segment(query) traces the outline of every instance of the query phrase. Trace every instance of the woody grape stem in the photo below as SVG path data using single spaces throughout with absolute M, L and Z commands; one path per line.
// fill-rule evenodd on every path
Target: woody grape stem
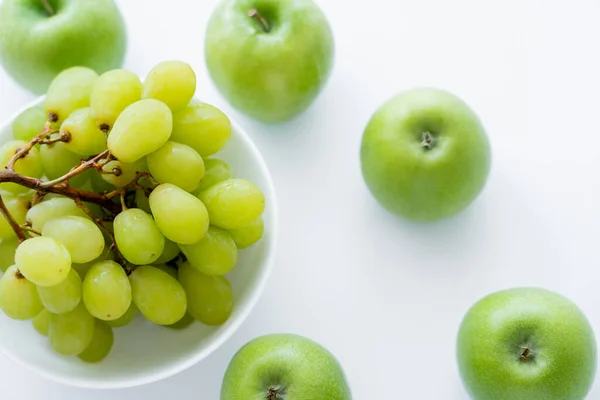
M 15 233 L 20 243 L 26 240 L 27 238 L 24 232 L 19 225 L 14 219 L 3 200 L 0 194 L 0 213 L 4 216 Z

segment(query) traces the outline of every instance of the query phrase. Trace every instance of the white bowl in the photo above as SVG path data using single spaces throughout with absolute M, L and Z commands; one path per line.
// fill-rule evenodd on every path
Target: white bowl
M 47 337 L 43 337 L 34 330 L 30 321 L 17 321 L 9 319 L 0 310 L 0 352 L 12 360 L 54 381 L 73 386 L 102 389 L 131 387 L 149 383 L 174 375 L 198 363 L 221 346 L 238 328 L 253 308 L 264 287 L 273 264 L 277 233 L 277 218 L 275 193 L 269 171 L 259 152 L 249 137 L 237 124 L 232 121 L 232 137 L 224 149 L 214 156 L 224 160 L 230 165 L 235 176 L 249 179 L 263 190 L 266 200 L 266 207 L 264 215 L 265 233 L 261 241 L 248 249 L 240 251 L 238 263 L 234 271 L 227 276 L 232 285 L 235 297 L 234 311 L 227 323 L 219 327 L 209 327 L 196 322 L 181 332 L 149 323 L 140 315 L 128 326 L 114 329 L 115 343 L 110 355 L 99 364 L 84 364 L 76 357 L 65 357 L 58 355 L 50 348 Z M 41 104 L 42 97 L 17 112 L 9 121 L 0 127 L 0 144 L 12 138 L 12 122 L 20 112 L 29 107 Z

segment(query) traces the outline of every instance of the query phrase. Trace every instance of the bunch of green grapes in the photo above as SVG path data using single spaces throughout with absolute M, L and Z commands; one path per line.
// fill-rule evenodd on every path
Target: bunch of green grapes
M 125 70 L 114 70 L 99 76 L 92 70 L 80 67 L 69 68 L 58 75 L 49 88 L 43 106 L 24 111 L 13 123 L 13 139 L 0 148 L 0 164 L 7 165 L 14 154 L 46 128 L 49 140 L 37 144 L 14 164 L 16 173 L 49 182 L 61 178 L 84 160 L 88 160 L 108 150 L 110 155 L 93 167 L 68 179 L 68 184 L 78 190 L 103 194 L 120 193 L 112 199 L 122 207 L 119 213 L 57 194 L 33 196 L 36 192 L 14 183 L 0 183 L 0 194 L 13 219 L 25 229 L 26 239 L 20 241 L 8 221 L 0 219 L 0 269 L 5 272 L 0 281 L 0 307 L 8 317 L 19 320 L 30 320 L 40 334 L 48 336 L 51 347 L 61 355 L 78 357 L 85 362 L 99 362 L 109 354 L 114 341 L 113 330 L 127 325 L 140 314 L 153 323 L 179 330 L 196 321 L 209 325 L 222 325 L 232 314 L 234 301 L 232 288 L 226 276 L 237 266 L 238 251 L 256 244 L 263 236 L 265 199 L 261 190 L 249 180 L 234 177 L 226 161 L 214 157 L 230 140 L 231 124 L 226 115 L 212 105 L 191 101 L 196 89 L 196 77 L 190 66 L 184 62 L 170 61 L 159 64 L 152 69 L 143 83 L 135 74 Z

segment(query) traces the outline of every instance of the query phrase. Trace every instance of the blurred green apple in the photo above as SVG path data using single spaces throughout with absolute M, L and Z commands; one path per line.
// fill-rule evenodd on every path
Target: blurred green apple
M 330 352 L 314 341 L 297 335 L 287 334 L 271 334 L 254 339 L 241 348 L 233 357 L 224 376 L 220 398 L 222 400 L 247 400 L 251 399 L 278 400 L 351 400 L 352 396 L 342 367 Z
M 585 400 L 595 377 L 597 354 L 595 335 L 586 317 L 574 303 L 559 294 L 540 288 L 515 288 L 492 293 L 477 302 L 467 313 L 459 329 L 457 351 L 459 371 L 467 391 L 473 400 Z
M 83 66 L 93 69 L 99 73 L 122 66 L 127 45 L 126 28 L 119 10 L 113 0 L 3 0 L 0 6 L 0 63 L 10 76 L 23 87 L 36 94 L 44 93 L 55 76 L 64 69 L 75 66 Z
M 332 68 L 334 56 L 334 40 L 328 21 L 318 6 L 311 0 L 223 0 L 212 14 L 206 31 L 205 46 L 205 59 L 210 76 L 218 89 L 233 107 L 255 119 L 267 123 L 276 123 L 288 121 L 303 112 L 310 106 L 327 82 Z
M 491 162 L 491 150 L 485 130 L 475 113 L 461 99 L 450 93 L 436 88 L 417 88 L 400 93 L 390 99 L 377 110 L 368 123 L 362 137 L 360 156 L 363 177 L 371 193 L 382 206 L 392 213 L 410 220 L 421 221 L 434 221 L 454 215 L 469 206 L 482 190 L 489 174 Z

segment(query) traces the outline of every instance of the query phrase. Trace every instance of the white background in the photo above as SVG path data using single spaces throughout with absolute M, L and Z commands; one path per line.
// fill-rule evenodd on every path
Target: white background
M 204 27 L 216 1 L 162 0 L 118 1 L 128 23 L 130 44 L 125 67 L 141 75 L 164 59 L 181 59 L 192 64 L 198 75 L 198 95 L 228 112 L 255 140 L 272 172 L 279 198 L 281 234 L 275 268 L 267 289 L 246 323 L 222 348 L 200 364 L 172 378 L 143 387 L 107 392 L 71 388 L 49 382 L 2 358 L 0 368 L 3 397 L 14 399 L 87 400 L 112 399 L 218 399 L 222 374 L 236 349 L 256 336 L 276 332 L 292 332 L 311 337 L 329 348 L 343 364 L 356 399 L 420 399 L 467 400 L 457 373 L 454 352 L 456 330 L 465 311 L 480 297 L 498 289 L 523 285 L 536 285 L 559 291 L 578 303 L 600 333 L 598 248 L 600 235 L 600 134 L 597 120 L 600 110 L 600 4 L 595 0 L 508 0 L 502 1 L 448 0 L 320 0 L 336 34 L 336 63 L 330 82 L 311 109 L 293 123 L 272 128 L 251 121 L 231 109 L 209 81 L 203 58 Z M 386 214 L 370 197 L 360 175 L 358 152 L 362 131 L 372 113 L 382 102 L 399 91 L 421 85 L 442 87 L 461 96 L 478 112 L 488 130 L 493 146 L 493 168 L 485 191 L 468 211 L 451 220 L 431 225 L 409 225 Z M 33 98 L 0 70 L 0 120 L 6 119 Z M 595 385 L 589 399 L 600 399 L 600 384 Z

